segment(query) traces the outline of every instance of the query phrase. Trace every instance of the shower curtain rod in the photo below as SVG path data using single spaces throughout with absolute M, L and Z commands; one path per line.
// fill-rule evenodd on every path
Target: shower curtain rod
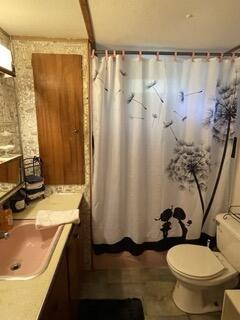
M 94 50 L 94 54 L 97 55 L 105 55 L 107 54 L 112 55 L 116 54 L 135 55 L 140 55 L 138 54 L 147 55 L 158 55 L 165 56 L 169 55 L 182 56 L 202 56 L 215 57 L 232 56 L 239 57 L 240 53 L 226 52 L 210 52 L 204 51 L 206 52 L 200 51 L 201 52 L 195 51 L 166 51 L 156 51 L 158 50 L 152 51 L 148 51 L 142 50 L 144 51 L 130 50 L 115 50 L 111 49 L 107 50 L 97 49 L 98 50 Z

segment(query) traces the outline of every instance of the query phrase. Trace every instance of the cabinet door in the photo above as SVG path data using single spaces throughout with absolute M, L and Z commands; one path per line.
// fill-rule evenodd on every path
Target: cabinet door
M 56 271 L 55 277 L 51 288 L 49 293 L 47 297 L 42 311 L 40 315 L 40 320 L 50 320 L 55 319 L 68 320 L 71 318 L 70 313 L 70 302 L 68 282 L 68 270 L 66 252 L 64 251 L 61 261 Z
M 82 246 L 81 239 L 80 225 L 74 225 L 67 246 L 67 252 L 69 272 L 69 276 L 70 294 L 71 299 L 78 299 L 79 297 L 81 282 L 81 275 L 83 267 L 83 250 Z
M 43 170 L 46 184 L 84 184 L 84 149 L 83 126 L 82 60 L 81 55 L 55 54 L 32 54 L 32 60 L 37 117 L 39 147 L 40 155 L 43 161 Z

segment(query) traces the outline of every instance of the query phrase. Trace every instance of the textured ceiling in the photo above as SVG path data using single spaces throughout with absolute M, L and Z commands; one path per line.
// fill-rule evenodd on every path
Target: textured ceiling
M 240 31 L 240 0 L 120 0 L 89 0 L 89 3 L 92 16 L 96 39 L 98 47 L 121 48 L 167 48 L 190 49 L 229 49 L 240 44 L 239 29 Z M 193 18 L 187 19 L 185 17 L 188 13 L 192 14 Z
M 87 34 L 86 29 L 78 0 L 0 0 L 0 26 L 11 35 L 19 35 L 30 36 L 45 37 L 68 38 L 78 38 L 87 39 Z
M 88 0 L 92 17 L 97 46 L 111 48 L 160 48 L 218 50 L 226 50 L 240 44 L 239 32 L 240 28 L 240 0 Z M 66 38 L 87 38 L 87 34 L 78 0 L 0 0 L 0 26 L 12 35 Z M 193 14 L 192 18 L 186 19 L 186 14 Z

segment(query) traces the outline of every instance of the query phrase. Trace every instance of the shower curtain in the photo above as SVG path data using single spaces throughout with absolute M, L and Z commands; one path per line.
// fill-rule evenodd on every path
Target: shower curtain
M 236 138 L 238 134 L 238 95 L 240 59 L 224 59 L 220 62 L 218 58 L 205 59 L 186 59 L 133 57 L 119 55 L 100 58 L 93 57 L 92 65 L 94 164 L 93 181 L 93 240 L 96 253 L 109 252 L 117 252 L 127 250 L 136 255 L 146 249 L 163 250 L 175 244 L 199 239 L 202 233 L 215 236 L 215 215 L 221 212 L 226 212 L 229 206 L 236 150 Z

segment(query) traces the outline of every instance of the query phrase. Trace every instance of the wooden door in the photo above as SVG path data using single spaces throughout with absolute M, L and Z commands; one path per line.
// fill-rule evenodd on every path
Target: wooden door
M 49 54 L 33 54 L 32 59 L 35 93 L 37 117 L 39 147 L 40 155 L 43 161 L 43 171 L 46 184 L 84 184 L 84 148 L 83 125 L 82 59 L 81 55 Z

